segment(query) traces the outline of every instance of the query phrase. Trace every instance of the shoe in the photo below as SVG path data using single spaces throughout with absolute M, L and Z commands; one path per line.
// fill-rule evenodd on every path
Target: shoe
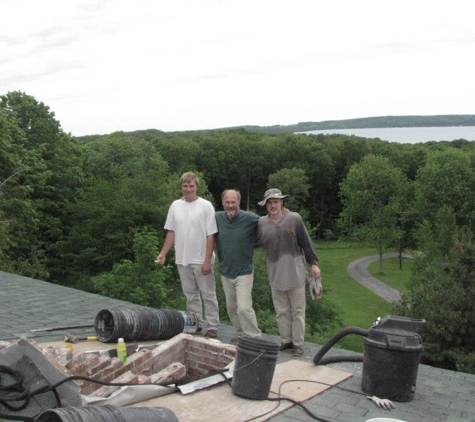
M 195 332 L 196 333 L 201 333 L 203 329 L 202 328 L 200 325 L 199 328 L 198 326 Z
M 290 343 L 281 343 L 279 349 L 281 351 L 282 351 L 290 349 L 294 347 L 292 342 L 288 342 Z
M 301 346 L 297 346 L 297 345 L 293 347 L 293 356 L 299 357 L 303 355 L 303 350 Z
M 210 338 L 217 338 L 217 332 L 218 331 L 214 330 L 211 329 L 206 332 L 205 337 Z

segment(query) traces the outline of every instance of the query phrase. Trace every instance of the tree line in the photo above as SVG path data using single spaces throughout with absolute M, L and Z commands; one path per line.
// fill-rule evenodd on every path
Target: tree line
M 276 134 L 302 132 L 335 129 L 377 128 L 408 127 L 433 127 L 456 126 L 475 126 L 475 115 L 444 115 L 422 116 L 412 116 L 383 116 L 359 118 L 340 120 L 330 120 L 318 122 L 302 122 L 290 125 L 280 125 L 264 126 L 250 125 L 227 128 L 232 129 L 242 128 L 248 131 L 259 133 Z
M 112 133 L 105 136 L 75 137 L 65 132 L 47 105 L 22 92 L 14 91 L 0 97 L 0 270 L 6 271 L 103 294 L 149 306 L 182 307 L 183 302 L 173 265 L 157 270 L 153 262 L 165 235 L 163 227 L 169 205 L 180 195 L 179 176 L 186 171 L 196 171 L 202 178 L 199 194 L 221 209 L 220 196 L 225 188 L 240 189 L 242 196 L 242 208 L 264 214 L 257 204 L 268 187 L 277 187 L 290 196 L 289 208 L 300 212 L 314 239 L 358 239 L 372 244 L 379 253 L 396 249 L 414 252 L 417 261 L 408 292 L 395 310 L 397 314 L 430 320 L 423 331 L 429 364 L 475 372 L 474 336 L 475 324 L 475 241 L 472 231 L 475 220 L 475 144 L 466 140 L 417 144 L 400 144 L 345 135 L 267 134 L 238 129 L 215 131 L 165 133 L 157 130 Z M 314 332 L 339 319 L 330 303 L 310 307 L 315 317 Z M 258 320 L 270 325 L 272 307 L 270 302 L 258 307 L 270 314 Z M 265 270 L 256 264 L 256 277 L 265 277 Z M 263 292 L 258 300 L 267 300 Z

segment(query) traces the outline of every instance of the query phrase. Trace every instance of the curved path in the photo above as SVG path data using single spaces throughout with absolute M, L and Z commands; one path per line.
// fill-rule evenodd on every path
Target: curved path
M 374 277 L 367 270 L 368 265 L 375 261 L 379 261 L 379 255 L 374 255 L 361 258 L 352 262 L 348 266 L 347 271 L 349 275 L 362 285 L 375 293 L 390 303 L 394 303 L 401 299 L 401 295 L 399 291 L 391 287 L 385 283 Z M 398 257 L 399 253 L 392 253 L 388 254 L 383 254 L 383 258 L 391 258 Z M 402 258 L 412 258 L 412 256 L 408 254 L 402 254 Z

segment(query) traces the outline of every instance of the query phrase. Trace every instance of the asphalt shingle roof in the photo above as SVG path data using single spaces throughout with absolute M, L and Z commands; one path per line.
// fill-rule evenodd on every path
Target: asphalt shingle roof
M 308 400 L 304 404 L 309 410 L 324 420 L 337 421 L 365 422 L 372 418 L 389 418 L 409 422 L 425 422 L 444 421 L 448 422 L 475 421 L 475 375 L 436 368 L 425 365 L 419 365 L 415 397 L 411 402 L 395 402 L 396 409 L 390 411 L 379 409 L 361 391 L 362 363 L 356 362 L 341 362 L 328 365 L 354 375 L 338 385 Z M 9 341 L 25 336 L 39 343 L 58 341 L 62 340 L 65 334 L 84 335 L 94 334 L 94 320 L 99 311 L 105 309 L 138 307 L 132 303 L 113 299 L 34 279 L 0 271 L 0 341 Z M 296 405 L 272 418 L 272 422 L 315 420 Z M 222 324 L 219 328 L 218 339 L 227 344 L 235 334 L 233 328 Z M 322 345 L 305 343 L 303 360 L 311 362 Z M 86 327 L 78 328 L 35 332 L 30 330 L 44 328 L 86 325 Z M 331 348 L 326 356 L 349 355 L 353 352 Z M 291 359 L 295 359 L 289 351 L 279 353 L 278 363 Z M 278 342 L 278 336 L 263 335 L 265 339 Z
M 129 302 L 117 300 L 83 291 L 0 271 L 0 340 L 12 340 L 24 336 L 32 339 L 39 343 L 46 342 L 61 341 L 65 333 L 77 334 L 94 333 L 94 321 L 97 314 L 103 309 L 139 307 Z M 86 324 L 90 327 L 60 330 L 32 332 L 31 330 L 63 326 L 78 326 Z

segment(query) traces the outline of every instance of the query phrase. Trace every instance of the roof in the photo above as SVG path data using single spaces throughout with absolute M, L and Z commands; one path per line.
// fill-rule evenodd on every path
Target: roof
M 363 366 L 362 362 L 341 362 L 327 365 L 351 373 L 352 377 L 302 403 L 312 412 L 324 420 L 335 421 L 365 422 L 372 418 L 390 418 L 408 422 L 461 421 L 475 421 L 475 375 L 436 368 L 419 364 L 415 396 L 410 402 L 395 402 L 396 409 L 389 411 L 380 409 L 368 399 L 361 389 Z M 10 341 L 23 336 L 30 338 L 41 344 L 62 340 L 66 333 L 76 335 L 94 335 L 94 321 L 97 314 L 104 309 L 137 307 L 138 305 L 34 279 L 0 271 L 0 341 Z M 279 415 L 271 418 L 271 422 L 281 422 L 291 420 L 304 421 L 314 420 L 298 406 L 294 406 Z M 228 344 L 235 334 L 232 326 L 220 325 L 217 339 Z M 305 342 L 303 361 L 312 362 L 321 345 Z M 331 348 L 325 356 L 354 355 L 353 352 Z M 287 351 L 279 353 L 278 364 L 295 358 Z M 279 342 L 278 336 L 264 335 L 264 339 Z M 56 329 L 44 331 L 30 331 L 45 328 Z M 74 326 L 75 328 L 57 328 Z

